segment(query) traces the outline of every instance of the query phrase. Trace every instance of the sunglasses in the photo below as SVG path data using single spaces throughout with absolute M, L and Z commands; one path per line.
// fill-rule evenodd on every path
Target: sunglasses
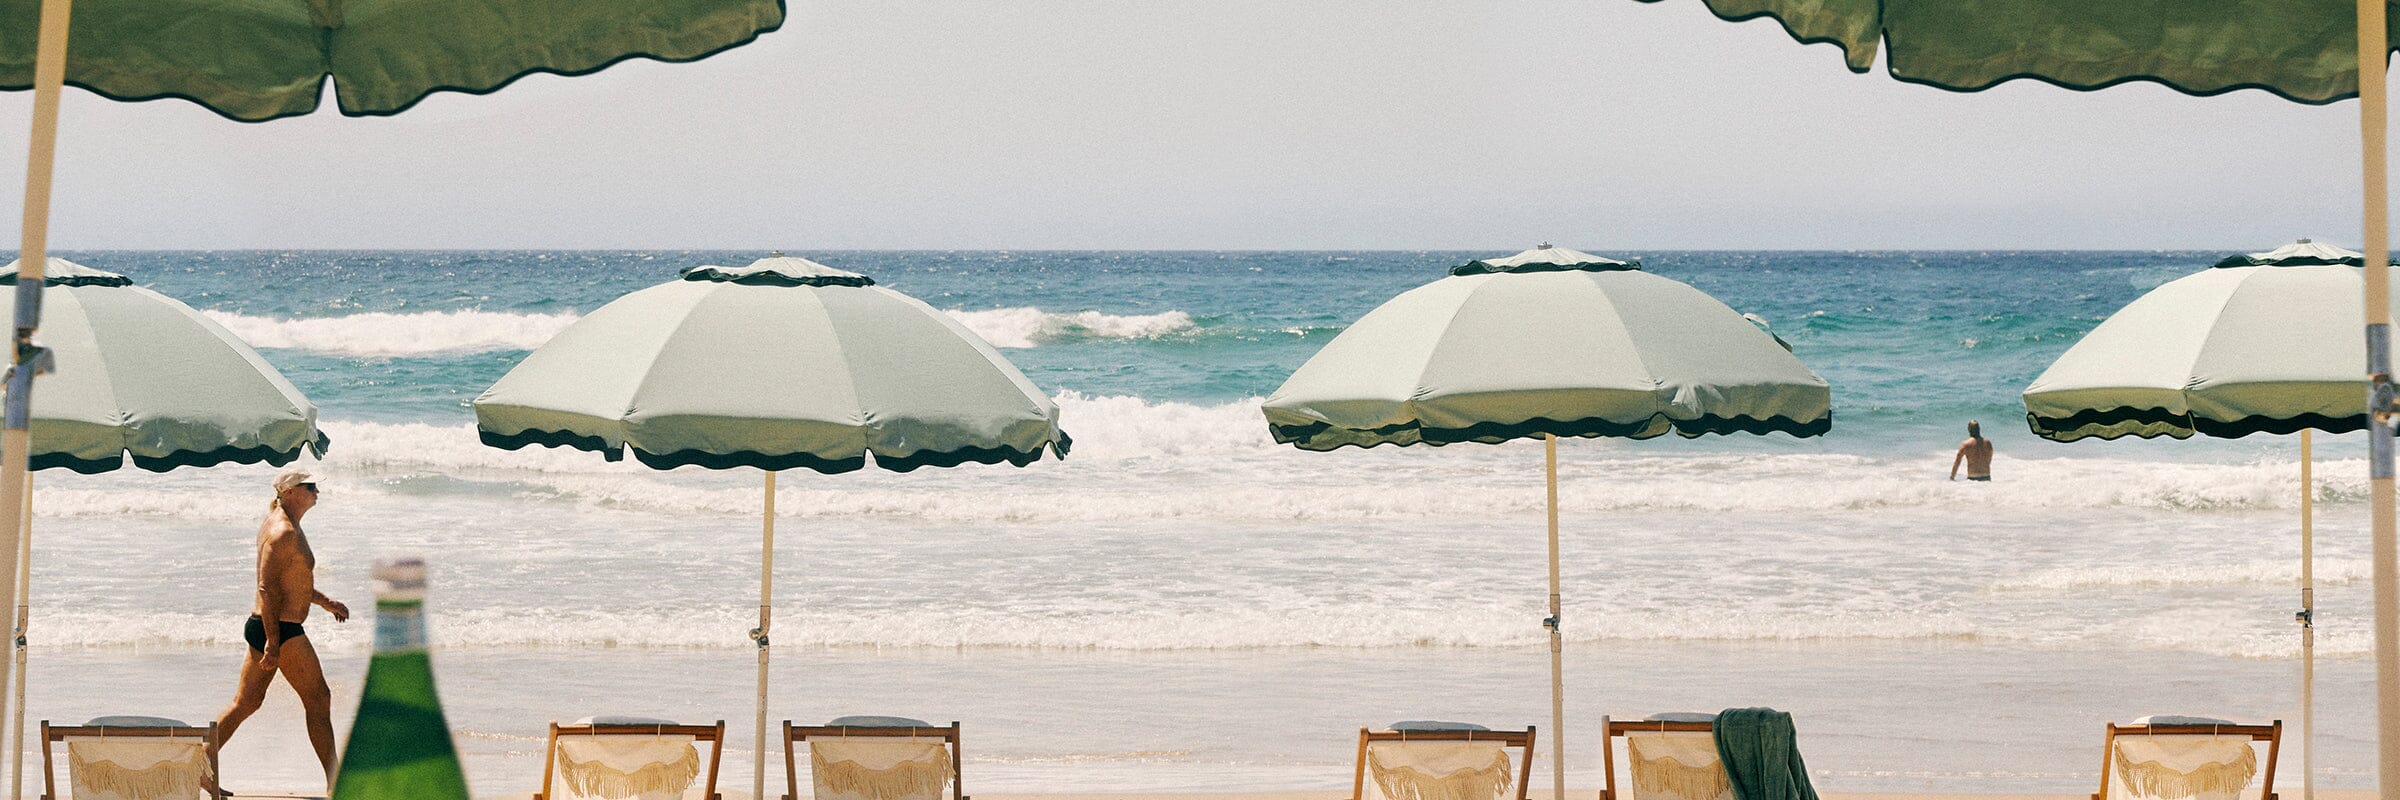
M 296 488 L 304 489 L 313 492 L 318 492 L 318 485 L 314 482 L 303 482 L 296 484 Z

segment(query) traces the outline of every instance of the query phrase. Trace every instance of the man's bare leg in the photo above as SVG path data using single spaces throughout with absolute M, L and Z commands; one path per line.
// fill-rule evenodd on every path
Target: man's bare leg
M 309 739 L 325 772 L 327 791 L 329 796 L 335 776 L 335 750 L 334 731 L 330 716 L 330 691 L 317 655 L 307 636 L 283 639 L 279 660 L 279 670 L 298 695 L 303 707 Z
M 261 668 L 259 662 L 262 654 L 256 650 L 248 650 L 241 668 L 236 696 L 230 705 L 216 717 L 219 735 L 218 746 L 231 738 L 240 725 L 260 708 L 275 673 L 273 670 Z
M 237 695 L 229 706 L 216 717 L 219 736 L 215 746 L 221 748 L 224 742 L 229 740 L 242 723 L 259 709 L 275 674 L 274 670 L 260 667 L 261 652 L 256 650 L 247 650 L 238 681 Z M 213 749 L 210 754 L 213 759 L 217 754 Z M 211 786 L 212 791 L 220 788 Z

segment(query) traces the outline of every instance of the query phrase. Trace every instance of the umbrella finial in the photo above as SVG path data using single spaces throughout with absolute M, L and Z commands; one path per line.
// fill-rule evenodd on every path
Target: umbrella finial
M 1536 249 L 1541 249 L 1545 250 L 1554 248 L 1553 247 L 1552 243 L 1545 241 L 1540 244 Z
M 779 258 L 786 257 L 786 255 L 783 251 L 779 250 L 771 250 L 768 257 L 773 258 Z
M 2313 240 L 2309 238 L 2301 238 L 2297 240 L 2297 244 L 2308 244 L 2313 243 Z

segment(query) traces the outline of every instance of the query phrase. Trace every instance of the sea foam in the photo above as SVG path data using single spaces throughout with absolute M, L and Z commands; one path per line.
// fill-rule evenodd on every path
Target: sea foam
M 204 312 L 253 347 L 300 350 L 331 355 L 361 357 L 406 357 L 445 354 L 536 349 L 580 317 L 572 313 L 530 314 L 459 310 L 451 311 L 400 313 L 373 312 L 331 317 L 282 318 L 260 317 L 217 311 Z

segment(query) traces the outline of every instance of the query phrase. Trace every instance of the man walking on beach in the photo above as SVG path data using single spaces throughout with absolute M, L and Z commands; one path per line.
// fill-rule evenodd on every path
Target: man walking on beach
M 1960 463 L 1965 462 L 1969 481 L 1987 482 L 1991 480 L 1990 469 L 1994 450 L 1990 441 L 1981 436 L 1979 422 L 1971 420 L 1968 424 L 1968 438 L 1960 445 L 1954 458 L 1949 479 L 1953 481 L 1957 480 Z
M 273 481 L 275 497 L 259 529 L 257 543 L 257 593 L 255 613 L 248 618 L 244 633 L 249 646 L 239 677 L 237 696 L 217 718 L 220 748 L 260 706 L 275 675 L 280 672 L 301 699 L 310 741 L 325 771 L 329 794 L 334 777 L 334 733 L 330 717 L 330 692 L 319 661 L 303 625 L 313 605 L 322 607 L 341 623 L 350 615 L 346 606 L 315 590 L 313 580 L 314 556 L 300 526 L 300 519 L 317 503 L 318 489 L 310 474 L 297 468 L 283 471 Z

